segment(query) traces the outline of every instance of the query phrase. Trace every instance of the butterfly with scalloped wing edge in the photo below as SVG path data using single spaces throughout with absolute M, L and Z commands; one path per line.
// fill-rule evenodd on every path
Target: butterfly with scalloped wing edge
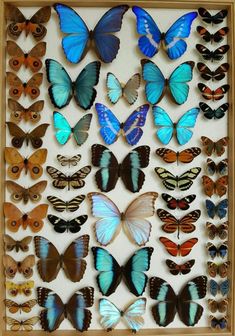
M 25 122 L 29 121 L 33 123 L 37 123 L 41 118 L 40 113 L 43 110 L 44 106 L 44 100 L 40 100 L 32 104 L 27 108 L 24 107 L 19 103 L 15 100 L 14 100 L 10 98 L 8 100 L 8 106 L 11 111 L 11 119 L 13 122 L 18 123 L 22 120 L 26 121 Z
M 219 29 L 219 30 L 214 33 L 213 34 L 209 32 L 206 28 L 201 26 L 197 26 L 196 29 L 198 33 L 205 43 L 206 42 L 214 42 L 218 43 L 221 42 L 228 33 L 229 32 L 229 28 L 227 27 L 223 27 Z
M 5 267 L 5 276 L 8 278 L 13 279 L 18 271 L 21 274 L 27 279 L 32 277 L 33 275 L 33 267 L 35 264 L 35 256 L 31 254 L 31 255 L 26 256 L 22 261 L 17 261 L 9 255 L 5 254 L 2 258 L 4 269 Z
M 217 257 L 221 257 L 223 259 L 227 256 L 228 252 L 228 241 L 224 241 L 226 242 L 221 243 L 217 246 L 210 242 L 207 243 L 206 246 L 208 253 L 212 260 L 213 260 Z
M 198 88 L 200 91 L 204 99 L 209 100 L 215 101 L 223 99 L 225 94 L 229 91 L 230 87 L 230 85 L 226 84 L 221 86 L 214 90 L 212 90 L 207 86 L 203 83 L 198 83 Z
M 10 97 L 15 99 L 18 100 L 24 92 L 25 97 L 26 95 L 30 96 L 30 98 L 34 100 L 35 99 L 40 95 L 40 91 L 39 87 L 42 83 L 43 79 L 43 73 L 37 73 L 32 76 L 27 82 L 22 82 L 22 80 L 15 74 L 11 72 L 6 72 L 6 79 L 9 86 L 9 93 Z
M 37 316 L 35 316 L 25 320 L 19 320 L 12 318 L 8 316 L 5 316 L 3 317 L 7 325 L 9 325 L 11 331 L 17 332 L 18 331 L 25 331 L 29 332 L 33 330 L 33 326 L 39 321 L 39 317 Z
M 201 154 L 201 149 L 198 147 L 194 147 L 188 148 L 182 151 L 177 151 L 177 152 L 171 149 L 162 147 L 164 148 L 158 148 L 155 153 L 164 160 L 164 162 L 168 163 L 172 163 L 177 162 L 177 166 L 179 162 L 182 163 L 189 163 L 193 161 L 197 156 Z
M 220 11 L 213 15 L 209 12 L 208 11 L 207 9 L 200 7 L 199 9 L 198 7 L 198 12 L 201 17 L 202 21 L 203 21 L 208 24 L 221 24 L 226 16 L 227 18 L 228 10 L 226 9 L 220 10 Z
M 221 160 L 217 165 L 212 159 L 208 158 L 206 162 L 207 173 L 210 175 L 215 175 L 213 174 L 217 173 L 221 175 L 224 175 L 228 173 L 228 159 Z
M 66 211 L 73 212 L 79 209 L 80 205 L 84 200 L 86 196 L 84 195 L 77 195 L 77 196 L 73 198 L 69 201 L 64 201 L 61 199 L 55 196 L 47 196 L 47 200 L 52 204 L 54 210 L 59 211 L 57 212 L 62 212 L 66 210 Z
M 18 184 L 13 181 L 7 180 L 5 183 L 8 191 L 11 193 L 11 200 L 16 203 L 20 202 L 22 199 L 24 204 L 27 204 L 30 199 L 33 203 L 35 203 L 41 200 L 42 195 L 40 194 L 45 190 L 47 185 L 47 181 L 45 180 L 39 182 L 29 187 L 24 187 Z
M 228 137 L 224 137 L 220 139 L 215 142 L 209 138 L 205 136 L 202 136 L 201 139 L 204 151 L 205 152 L 207 156 L 211 156 L 213 152 L 214 153 L 219 157 L 223 155 L 225 151 L 225 147 L 229 146 L 228 145 L 229 139 Z
M 224 330 L 228 328 L 228 320 L 227 316 L 225 316 L 218 318 L 212 315 L 209 316 L 210 324 L 211 328 L 218 331 L 219 330 Z
M 32 295 L 32 290 L 34 287 L 34 282 L 33 280 L 25 282 L 20 283 L 16 283 L 18 284 L 8 281 L 5 282 L 5 285 L 8 295 L 15 297 L 19 294 L 25 294 L 23 295 L 28 296 Z
M 206 222 L 206 228 L 209 239 L 210 239 L 214 240 L 217 236 L 222 240 L 226 239 L 228 236 L 228 221 L 223 223 L 216 226 L 216 225 L 209 222 Z
M 208 306 L 209 308 L 212 313 L 216 313 L 217 311 L 221 313 L 225 313 L 227 310 L 229 301 L 227 300 L 229 299 L 225 299 L 218 301 L 216 301 L 212 299 L 208 299 Z
M 162 193 L 162 195 L 161 195 L 163 199 L 166 203 L 167 207 L 172 210 L 179 209 L 184 211 L 188 209 L 189 209 L 190 206 L 188 205 L 190 204 L 195 200 L 196 196 L 195 194 L 192 194 L 184 197 L 180 199 L 177 199 L 170 195 L 166 193 Z
M 227 192 L 228 180 L 228 175 L 223 176 L 218 179 L 215 181 L 214 181 L 208 176 L 204 176 L 206 175 L 202 176 L 202 183 L 205 195 L 212 197 L 214 194 L 219 196 L 220 197 L 224 196 Z
M 208 66 L 203 63 L 199 62 L 198 64 L 197 62 L 197 67 L 202 78 L 208 81 L 210 80 L 214 81 L 214 80 L 218 81 L 222 80 L 225 76 L 226 72 L 228 72 L 229 68 L 229 64 L 228 63 L 224 63 L 219 66 L 216 70 L 212 71 Z
M 87 221 L 88 217 L 87 215 L 81 215 L 75 218 L 67 220 L 61 218 L 54 215 L 49 214 L 47 217 L 48 221 L 52 224 L 55 232 L 60 233 L 68 232 L 73 233 L 77 233 L 81 230 L 81 226 Z
M 221 46 L 214 50 L 210 50 L 206 47 L 205 46 L 200 44 L 196 44 L 196 48 L 197 50 L 201 55 L 204 60 L 213 62 L 216 61 L 221 61 L 224 57 L 224 56 L 228 51 L 230 48 L 230 46 L 229 45 L 225 45 Z
M 62 166 L 68 166 L 69 169 L 72 166 L 76 166 L 79 162 L 81 159 L 81 155 L 79 154 L 72 156 L 65 156 L 60 154 L 59 153 L 56 157 L 58 161 L 61 165 Z
M 204 117 L 210 120 L 215 119 L 213 120 L 217 120 L 222 118 L 225 116 L 225 112 L 228 111 L 229 107 L 229 103 L 225 103 L 218 107 L 219 108 L 213 109 L 208 105 L 206 103 L 200 102 L 199 105 L 200 109 L 204 112 Z
M 5 234 L 3 238 L 5 250 L 9 252 L 15 250 L 16 254 L 17 253 L 20 251 L 24 252 L 28 252 L 29 248 L 29 244 L 30 244 L 32 240 L 32 236 L 27 236 L 20 240 L 16 240 L 10 236 L 6 234 Z
M 29 300 L 20 304 L 16 302 L 9 299 L 5 299 L 4 302 L 5 305 L 8 309 L 10 313 L 14 314 L 20 312 L 18 313 L 24 312 L 22 313 L 27 313 L 31 312 L 32 308 L 37 304 L 37 300 L 35 299 Z
M 176 275 L 175 276 L 180 274 L 185 275 L 191 272 L 191 268 L 193 267 L 195 263 L 195 259 L 188 260 L 188 261 L 182 264 L 178 264 L 173 261 L 169 259 L 166 259 L 165 262 L 169 269 L 169 271 L 172 275 Z
M 216 205 L 210 200 L 208 198 L 205 203 L 206 208 L 208 216 L 213 219 L 216 215 L 221 219 L 225 217 L 226 217 L 227 213 L 228 205 L 228 199 L 224 199 L 221 201 Z
M 183 242 L 182 244 L 177 244 L 169 239 L 165 237 L 160 237 L 159 239 L 160 241 L 164 246 L 166 250 L 170 255 L 174 257 L 179 256 L 184 257 L 188 255 L 191 251 L 194 246 L 198 241 L 198 238 L 192 238 Z
M 223 296 L 227 296 L 230 290 L 230 283 L 229 279 L 227 279 L 219 283 L 213 279 L 212 278 L 209 282 L 209 293 L 213 296 L 215 297 L 217 294 L 221 294 Z
M 228 275 L 230 264 L 231 264 L 230 261 L 227 261 L 223 263 L 217 264 L 213 262 L 209 261 L 207 263 L 207 270 L 210 277 L 214 278 L 218 275 L 222 278 L 226 278 Z

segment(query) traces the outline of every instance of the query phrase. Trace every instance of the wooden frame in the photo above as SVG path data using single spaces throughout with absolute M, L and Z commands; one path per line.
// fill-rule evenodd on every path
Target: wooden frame
M 229 83 L 231 88 L 229 93 L 228 100 L 230 104 L 228 132 L 229 140 L 229 201 L 230 205 L 229 218 L 229 246 L 231 265 L 230 273 L 229 277 L 231 282 L 230 301 L 228 314 L 230 323 L 227 330 L 222 333 L 226 336 L 235 336 L 235 287 L 234 289 L 235 281 L 235 211 L 233 207 L 235 200 L 234 190 L 235 184 L 235 103 L 234 99 L 235 95 L 235 65 L 234 61 L 235 57 L 235 2 L 232 0 L 201 0 L 200 5 L 210 9 L 220 9 L 225 8 L 229 10 L 228 23 L 230 30 L 228 43 L 230 47 L 228 58 L 230 69 Z M 1 207 L 4 200 L 4 187 L 5 175 L 3 149 L 5 146 L 5 112 L 6 108 L 5 103 L 5 32 L 5 24 L 4 13 L 5 5 L 11 3 L 17 6 L 40 6 L 51 5 L 55 1 L 45 0 L 0 0 L 0 43 L 1 50 L 0 63 L 0 104 L 1 108 L 0 121 L 1 132 L 0 141 L 1 154 L 0 197 L 1 215 L 3 212 Z M 115 0 L 82 0 L 78 1 L 74 0 L 64 1 L 67 5 L 86 7 L 94 7 L 113 6 L 122 3 L 126 3 L 131 6 L 135 4 L 146 8 L 150 7 L 171 8 L 179 8 L 183 7 L 188 9 L 197 7 L 199 3 L 195 0 L 186 1 L 182 0 L 173 0 L 169 1 L 159 0 L 152 1 L 146 0 L 125 1 Z M 220 334 L 222 331 L 213 331 L 209 328 L 198 328 L 179 328 L 175 329 L 169 328 L 144 329 L 139 332 L 140 335 L 156 335 L 160 336 L 169 335 L 181 335 L 187 336 L 191 335 L 204 336 Z M 37 336 L 45 335 L 45 331 L 19 332 L 6 331 L 3 319 L 5 308 L 3 302 L 5 290 L 3 280 L 0 284 L 0 333 L 4 336 L 18 335 Z M 1 216 L 0 236 L 0 260 L 2 260 L 4 249 L 2 236 L 4 232 L 4 219 L 2 214 Z M 53 333 L 55 335 L 59 335 L 68 336 L 78 334 L 74 331 L 68 331 L 60 330 Z M 102 335 L 106 332 L 100 330 L 92 330 L 85 333 L 91 335 L 97 336 Z M 114 330 L 111 335 L 128 335 L 131 333 L 126 330 Z M 4 273 L 2 262 L 0 262 L 0 280 L 4 279 L 3 275 Z

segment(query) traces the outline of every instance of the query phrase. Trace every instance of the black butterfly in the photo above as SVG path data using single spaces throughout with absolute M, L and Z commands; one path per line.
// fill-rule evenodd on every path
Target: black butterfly
M 213 34 L 210 33 L 206 28 L 201 26 L 197 26 L 197 31 L 205 42 L 214 42 L 218 43 L 221 42 L 228 33 L 229 32 L 229 28 L 227 27 L 220 28 L 218 31 Z
M 229 103 L 225 103 L 218 107 L 219 108 L 213 109 L 208 105 L 206 103 L 200 102 L 199 105 L 200 109 L 204 112 L 204 117 L 208 119 L 220 119 L 224 117 L 225 113 L 228 109 L 229 107 Z
M 198 51 L 202 56 L 205 60 L 218 61 L 222 60 L 224 56 L 230 48 L 229 45 L 225 45 L 221 46 L 213 51 L 210 50 L 204 46 L 200 44 L 196 44 L 196 48 Z
M 212 161 L 209 157 L 207 160 L 207 171 L 209 175 L 214 175 L 215 173 L 219 173 L 221 175 L 226 175 L 228 172 L 228 159 L 221 160 L 217 165 L 213 160 Z
M 48 196 L 47 199 L 53 206 L 54 210 L 59 211 L 57 212 L 62 212 L 66 210 L 70 212 L 72 212 L 76 211 L 79 207 L 81 203 L 82 203 L 86 196 L 84 195 L 79 195 L 68 201 L 64 201 L 59 198 L 55 196 Z
M 228 63 L 224 63 L 218 67 L 215 71 L 211 71 L 204 63 L 199 62 L 198 64 L 197 62 L 197 67 L 199 71 L 202 78 L 208 81 L 210 80 L 214 81 L 215 80 L 219 81 L 223 79 L 225 77 L 225 73 L 227 72 L 229 68 L 229 64 Z
M 47 217 L 50 223 L 54 226 L 54 230 L 59 233 L 64 233 L 65 231 L 73 233 L 76 233 L 80 231 L 81 227 L 87 220 L 88 216 L 86 215 L 82 215 L 75 218 L 71 220 L 65 220 L 54 215 L 48 215 Z
M 216 14 L 215 15 L 211 15 L 205 8 L 200 7 L 198 10 L 198 12 L 201 17 L 203 21 L 209 24 L 218 24 L 222 23 L 225 17 L 227 16 L 228 12 L 226 9 L 224 9 L 220 11 Z
M 172 275 L 176 275 L 180 274 L 184 275 L 188 274 L 191 270 L 191 269 L 195 263 L 195 261 L 194 259 L 190 260 L 180 265 L 169 259 L 166 259 L 166 265 L 168 266 L 169 270 L 169 271 Z
M 172 210 L 178 209 L 182 210 L 186 210 L 190 208 L 189 204 L 191 203 L 195 200 L 196 196 L 197 195 L 193 194 L 187 196 L 180 199 L 177 199 L 170 195 L 166 193 L 162 193 L 162 197 L 165 202 L 167 203 L 167 207 Z

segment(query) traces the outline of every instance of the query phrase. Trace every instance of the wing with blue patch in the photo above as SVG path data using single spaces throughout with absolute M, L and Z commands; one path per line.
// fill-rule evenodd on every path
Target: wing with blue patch
M 134 333 L 135 333 L 141 329 L 143 327 L 144 323 L 143 315 L 144 315 L 146 308 L 146 299 L 144 298 L 140 298 L 136 300 L 125 309 L 124 314 L 123 316 L 127 324 L 132 331 Z
M 157 136 L 160 141 L 165 145 L 167 145 L 171 140 L 173 135 L 174 129 L 174 125 L 171 119 L 165 110 L 158 106 L 153 106 L 153 110 L 154 124 L 159 127 L 159 128 L 156 133 Z
M 227 214 L 228 203 L 228 199 L 225 199 L 221 201 L 216 205 L 210 200 L 208 198 L 206 201 L 206 208 L 208 216 L 213 219 L 216 215 L 221 219 L 225 217 Z
M 119 100 L 123 93 L 123 90 L 121 84 L 117 78 L 114 74 L 109 72 L 110 73 L 107 73 L 106 81 L 106 85 L 108 90 L 108 93 L 107 94 L 110 101 L 114 104 Z
M 99 312 L 101 316 L 100 322 L 103 328 L 109 331 L 115 328 L 116 324 L 117 325 L 121 318 L 121 313 L 120 311 L 113 303 L 106 299 L 103 298 L 99 300 Z
M 176 136 L 179 144 L 182 145 L 187 144 L 185 143 L 189 142 L 193 135 L 193 131 L 190 129 L 193 128 L 195 126 L 198 114 L 199 114 L 200 110 L 199 108 L 193 108 L 184 113 L 183 115 L 179 120 L 176 125 Z
M 219 284 L 218 282 L 213 279 L 212 278 L 209 282 L 209 290 L 210 294 L 214 296 L 214 297 L 219 293 L 221 293 L 223 297 L 224 296 L 228 295 L 230 288 L 230 283 L 228 279 L 227 279 L 223 281 Z

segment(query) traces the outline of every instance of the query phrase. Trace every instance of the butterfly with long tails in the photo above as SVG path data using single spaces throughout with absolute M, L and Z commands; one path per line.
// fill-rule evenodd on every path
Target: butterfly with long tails
M 204 175 L 203 177 L 202 175 L 202 183 L 204 191 L 205 194 L 210 197 L 215 194 L 216 195 L 217 195 L 220 197 L 224 196 L 227 192 L 228 180 L 228 175 L 223 176 L 218 179 L 215 181 L 214 181 L 208 176 Z
M 57 276 L 60 270 L 63 269 L 66 276 L 70 281 L 75 282 L 79 282 L 83 277 L 86 270 L 87 263 L 83 258 L 88 255 L 89 241 L 89 235 L 82 235 L 73 241 L 66 249 L 61 256 L 58 251 L 54 245 L 49 240 L 44 237 L 40 236 L 34 236 L 35 252 L 36 255 L 39 259 L 37 265 L 38 272 L 41 278 L 45 282 L 50 282 L 54 280 Z
M 23 294 L 22 295 L 28 296 L 32 295 L 32 290 L 34 287 L 34 281 L 26 281 L 28 282 L 18 283 L 16 284 L 12 282 L 8 281 L 7 280 L 5 284 L 7 291 L 8 295 L 13 296 L 11 297 L 15 297 L 19 294 Z
M 180 320 L 187 326 L 193 326 L 197 324 L 201 317 L 203 313 L 203 307 L 199 304 L 193 301 L 197 300 L 202 299 L 206 296 L 207 290 L 207 276 L 199 276 L 187 282 L 177 295 L 169 283 L 161 278 L 155 277 L 150 278 L 150 297 L 153 299 L 158 301 L 152 308 L 152 312 L 154 319 L 159 326 L 166 327 L 174 320 L 176 313 L 178 313 Z
M 196 44 L 196 48 L 197 50 L 201 55 L 204 60 L 213 62 L 216 61 L 216 62 L 221 61 L 224 57 L 224 56 L 228 51 L 230 48 L 230 46 L 229 45 L 225 45 L 221 46 L 214 50 L 211 50 L 206 47 L 205 46 L 200 44 Z
M 23 275 L 26 279 L 31 278 L 33 275 L 33 267 L 35 264 L 35 256 L 33 255 L 29 255 L 26 257 L 21 261 L 17 261 L 9 255 L 5 254 L 2 259 L 4 268 L 5 268 L 5 276 L 8 278 L 13 279 L 15 276 L 17 272 L 18 272 Z
M 6 183 L 7 190 L 11 193 L 11 200 L 16 203 L 20 202 L 22 199 L 24 204 L 27 204 L 29 200 L 35 203 L 40 201 L 42 197 L 41 193 L 42 194 L 46 188 L 47 184 L 46 180 L 41 181 L 29 187 L 24 187 L 18 184 L 13 181 L 7 180 Z
M 225 296 L 229 293 L 230 289 L 230 281 L 227 279 L 219 283 L 217 282 L 213 279 L 212 278 L 209 282 L 209 291 L 211 295 L 215 297 L 218 294 L 222 294 L 220 295 Z
M 210 310 L 212 313 L 216 313 L 217 311 L 221 313 L 225 313 L 227 311 L 228 305 L 228 299 L 223 299 L 219 301 L 216 301 L 212 299 L 209 299 L 208 301 L 208 305 Z
M 229 32 L 229 28 L 227 27 L 220 28 L 219 30 L 214 33 L 213 34 L 209 32 L 206 28 L 198 25 L 196 29 L 201 38 L 206 42 L 214 42 L 218 43 L 221 42 L 228 33 Z
M 221 86 L 214 90 L 211 90 L 209 87 L 202 83 L 198 83 L 198 88 L 201 93 L 203 98 L 207 100 L 210 100 L 215 101 L 223 99 L 225 94 L 229 91 L 230 87 L 228 84 L 224 85 Z
M 194 19 L 198 16 L 197 12 L 190 12 L 185 14 L 175 21 L 167 31 L 166 33 L 161 32 L 158 27 L 156 23 L 147 11 L 137 6 L 133 6 L 132 10 L 136 16 L 137 22 L 136 26 L 138 34 L 142 35 L 138 41 L 138 45 L 141 52 L 146 56 L 152 58 L 159 50 L 162 43 L 163 48 L 166 52 L 169 58 L 173 60 L 177 59 L 185 53 L 187 49 L 187 44 L 184 39 L 189 37 L 191 30 L 191 26 Z
M 166 79 L 157 65 L 153 62 L 147 59 L 141 59 L 142 70 L 142 74 L 144 81 L 146 81 L 145 89 L 145 93 L 147 101 L 151 104 L 156 104 L 161 101 L 167 90 L 169 91 L 172 101 L 179 105 L 181 105 L 186 102 L 188 97 L 189 91 L 189 86 L 187 83 L 191 81 L 193 77 L 193 70 L 195 63 L 190 61 L 180 64 L 172 73 L 168 79 Z
M 222 175 L 226 175 L 228 172 L 228 159 L 221 160 L 217 165 L 212 159 L 208 158 L 206 162 L 206 166 L 207 172 L 209 175 L 214 175 L 216 173 Z
M 145 124 L 148 110 L 149 110 L 149 104 L 147 104 L 140 106 L 134 111 L 131 114 L 124 123 L 120 123 L 116 117 L 111 110 L 104 105 L 97 102 L 95 105 L 98 116 L 99 123 L 101 127 L 100 129 L 100 133 L 105 143 L 109 145 L 114 143 L 120 135 L 123 135 L 127 143 L 132 146 L 136 145 L 140 140 L 143 134 L 142 128 Z
M 5 299 L 4 302 L 5 305 L 8 309 L 10 313 L 14 314 L 20 312 L 18 313 L 24 312 L 22 313 L 27 313 L 31 312 L 32 308 L 37 304 L 37 300 L 35 299 L 29 300 L 20 304 L 16 302 L 9 299 Z
M 170 255 L 174 257 L 178 256 L 182 256 L 183 257 L 188 255 L 191 251 L 194 246 L 198 241 L 198 238 L 192 238 L 186 241 L 181 244 L 177 244 L 169 239 L 165 237 L 160 237 L 159 239 L 160 241 L 164 246 L 166 250 Z
M 42 83 L 43 79 L 43 73 L 37 73 L 32 76 L 27 82 L 23 82 L 17 75 L 11 72 L 6 72 L 6 79 L 9 86 L 9 93 L 10 97 L 15 99 L 18 100 L 21 96 L 23 93 L 25 97 L 26 96 L 28 95 L 31 99 L 35 99 L 40 95 L 40 91 L 39 87 Z
M 84 195 L 78 195 L 69 201 L 64 201 L 61 199 L 55 196 L 47 196 L 47 200 L 52 204 L 54 210 L 59 211 L 57 212 L 62 212 L 66 210 L 66 211 L 73 212 L 79 209 L 80 205 L 84 200 L 86 196 Z
M 32 236 L 27 236 L 20 240 L 16 240 L 10 236 L 6 234 L 5 234 L 3 238 L 4 242 L 4 246 L 6 251 L 10 252 L 15 250 L 16 254 L 17 253 L 20 251 L 24 252 L 28 252 L 29 248 L 29 244 L 30 244 L 32 240 Z
M 226 17 L 227 17 L 228 11 L 227 9 L 224 9 L 213 15 L 209 12 L 208 11 L 207 9 L 200 7 L 198 10 L 198 12 L 201 17 L 202 21 L 206 22 L 205 23 L 214 25 L 215 24 L 221 24 Z
M 65 304 L 61 300 L 60 296 L 53 291 L 47 288 L 43 287 L 37 287 L 37 299 L 39 306 L 45 308 L 40 313 L 40 320 L 41 326 L 44 331 L 52 332 L 59 328 L 62 321 L 66 318 L 71 322 L 73 328 L 81 332 L 88 330 L 91 322 L 92 317 L 92 313 L 88 308 L 92 306 L 94 302 L 94 287 L 85 287 L 81 289 L 76 291 Z
M 227 146 L 228 146 L 229 139 L 228 137 L 224 137 L 214 142 L 214 141 L 209 138 L 205 136 L 202 136 L 201 139 L 204 151 L 207 156 L 211 156 L 213 152 L 214 153 L 219 157 L 223 155 Z
M 181 163 L 189 163 L 193 161 L 197 156 L 201 154 L 201 149 L 198 147 L 194 147 L 188 148 L 184 150 L 179 152 L 180 151 L 175 152 L 174 150 L 167 148 L 163 148 L 165 147 L 161 148 L 158 148 L 155 153 L 165 162 L 168 163 L 172 163 L 177 162 L 178 165 L 179 161 Z
M 94 262 L 95 268 L 99 273 L 96 279 L 100 291 L 103 295 L 108 296 L 115 292 L 120 283 L 122 279 L 125 281 L 126 285 L 132 294 L 136 296 L 141 296 L 145 290 L 147 284 L 148 278 L 144 272 L 148 271 L 150 267 L 150 262 L 152 253 L 154 249 L 151 247 L 145 247 L 136 251 L 123 267 L 121 267 L 113 256 L 106 250 L 100 247 L 92 247 L 92 251 L 94 256 Z
M 103 194 L 99 193 L 88 193 L 87 196 L 91 203 L 92 216 L 99 218 L 95 224 L 95 232 L 97 241 L 102 245 L 106 246 L 111 243 L 120 230 L 121 225 L 122 226 L 129 239 L 133 242 L 140 246 L 145 245 L 149 239 L 152 225 L 146 218 L 153 216 L 155 211 L 155 204 L 158 194 L 155 192 L 148 192 L 139 196 L 130 203 L 125 212 L 121 213 L 120 211 L 113 201 Z
M 35 316 L 25 320 L 19 320 L 12 318 L 8 316 L 5 316 L 4 319 L 6 323 L 10 328 L 10 330 L 16 332 L 22 330 L 20 331 L 25 331 L 29 332 L 33 330 L 33 326 L 39 321 L 39 317 L 37 316 Z
M 188 205 L 190 204 L 195 200 L 196 196 L 195 194 L 192 194 L 184 197 L 180 199 L 177 199 L 170 195 L 166 193 L 162 193 L 162 199 L 166 202 L 166 206 L 170 209 L 172 210 L 179 209 L 184 211 L 188 209 L 189 209 L 190 206 Z
M 202 78 L 208 81 L 210 80 L 214 81 L 214 80 L 218 81 L 222 80 L 225 76 L 229 69 L 229 65 L 228 63 L 224 63 L 219 66 L 216 70 L 212 71 L 208 66 L 203 63 L 199 62 L 198 64 L 197 62 L 197 67 Z
M 228 235 L 228 222 L 225 222 L 217 226 L 216 225 L 209 222 L 206 222 L 206 228 L 208 236 L 209 239 L 213 240 L 217 237 L 218 237 L 222 240 L 223 240 L 227 239 Z
M 62 47 L 67 60 L 73 63 L 79 63 L 86 54 L 90 46 L 92 44 L 99 59 L 106 63 L 112 62 L 117 56 L 120 46 L 120 41 L 118 37 L 113 34 L 121 30 L 123 16 L 130 6 L 126 5 L 121 5 L 113 7 L 106 12 L 97 23 L 93 30 L 89 30 L 87 26 L 79 14 L 69 6 L 59 3 L 53 5 L 58 15 L 60 22 L 60 30 L 67 35 L 62 38 Z
M 24 107 L 19 103 L 15 100 L 14 100 L 10 98 L 8 100 L 8 106 L 11 111 L 11 119 L 13 122 L 18 123 L 22 120 L 26 121 L 25 122 L 29 121 L 33 123 L 37 123 L 41 119 L 40 112 L 43 110 L 44 106 L 44 101 L 40 100 L 34 103 L 27 108 Z
M 175 275 L 175 276 L 180 274 L 185 275 L 189 273 L 190 273 L 191 270 L 195 263 L 195 260 L 193 259 L 186 262 L 182 264 L 178 264 L 173 261 L 169 259 L 166 259 L 166 265 L 168 266 L 170 274 Z
M 60 109 L 68 105 L 73 96 L 77 105 L 84 110 L 87 110 L 91 108 L 96 97 L 97 93 L 94 87 L 98 84 L 100 72 L 100 67 L 101 63 L 97 61 L 92 62 L 86 65 L 84 69 L 80 73 L 77 77 L 74 83 L 65 69 L 58 61 L 51 59 L 46 59 L 45 63 L 46 65 L 47 79 L 50 84 L 48 91 L 51 102 L 55 107 Z
M 158 106 L 153 106 L 153 113 L 154 123 L 158 128 L 156 135 L 160 142 L 166 145 L 170 142 L 175 132 L 177 141 L 180 145 L 184 145 L 189 142 L 193 135 L 193 131 L 191 129 L 195 126 L 198 114 L 199 114 L 200 110 L 199 108 L 193 108 L 184 113 L 180 118 L 176 124 L 171 119 L 169 115 L 165 110 Z
M 80 231 L 81 230 L 81 226 L 87 221 L 88 216 L 86 215 L 81 215 L 72 219 L 68 220 L 63 219 L 54 215 L 49 214 L 47 217 L 48 221 L 52 224 L 55 232 L 60 233 L 68 232 L 72 233 L 76 233 Z
M 206 246 L 208 253 L 211 258 L 212 259 L 216 259 L 214 258 L 219 257 L 223 259 L 227 256 L 228 252 L 228 241 L 224 241 L 226 242 L 221 243 L 217 246 L 210 242 L 208 242 Z
M 229 103 L 225 103 L 218 107 L 219 108 L 213 109 L 208 105 L 205 103 L 200 102 L 199 105 L 200 109 L 203 111 L 204 115 L 204 117 L 210 120 L 215 119 L 213 120 L 217 120 L 222 118 L 225 116 L 225 112 L 227 112 L 229 108 Z
M 220 219 L 225 218 L 227 214 L 228 204 L 228 199 L 224 199 L 221 201 L 216 205 L 211 200 L 207 199 L 205 204 L 208 216 L 212 219 L 217 215 Z

